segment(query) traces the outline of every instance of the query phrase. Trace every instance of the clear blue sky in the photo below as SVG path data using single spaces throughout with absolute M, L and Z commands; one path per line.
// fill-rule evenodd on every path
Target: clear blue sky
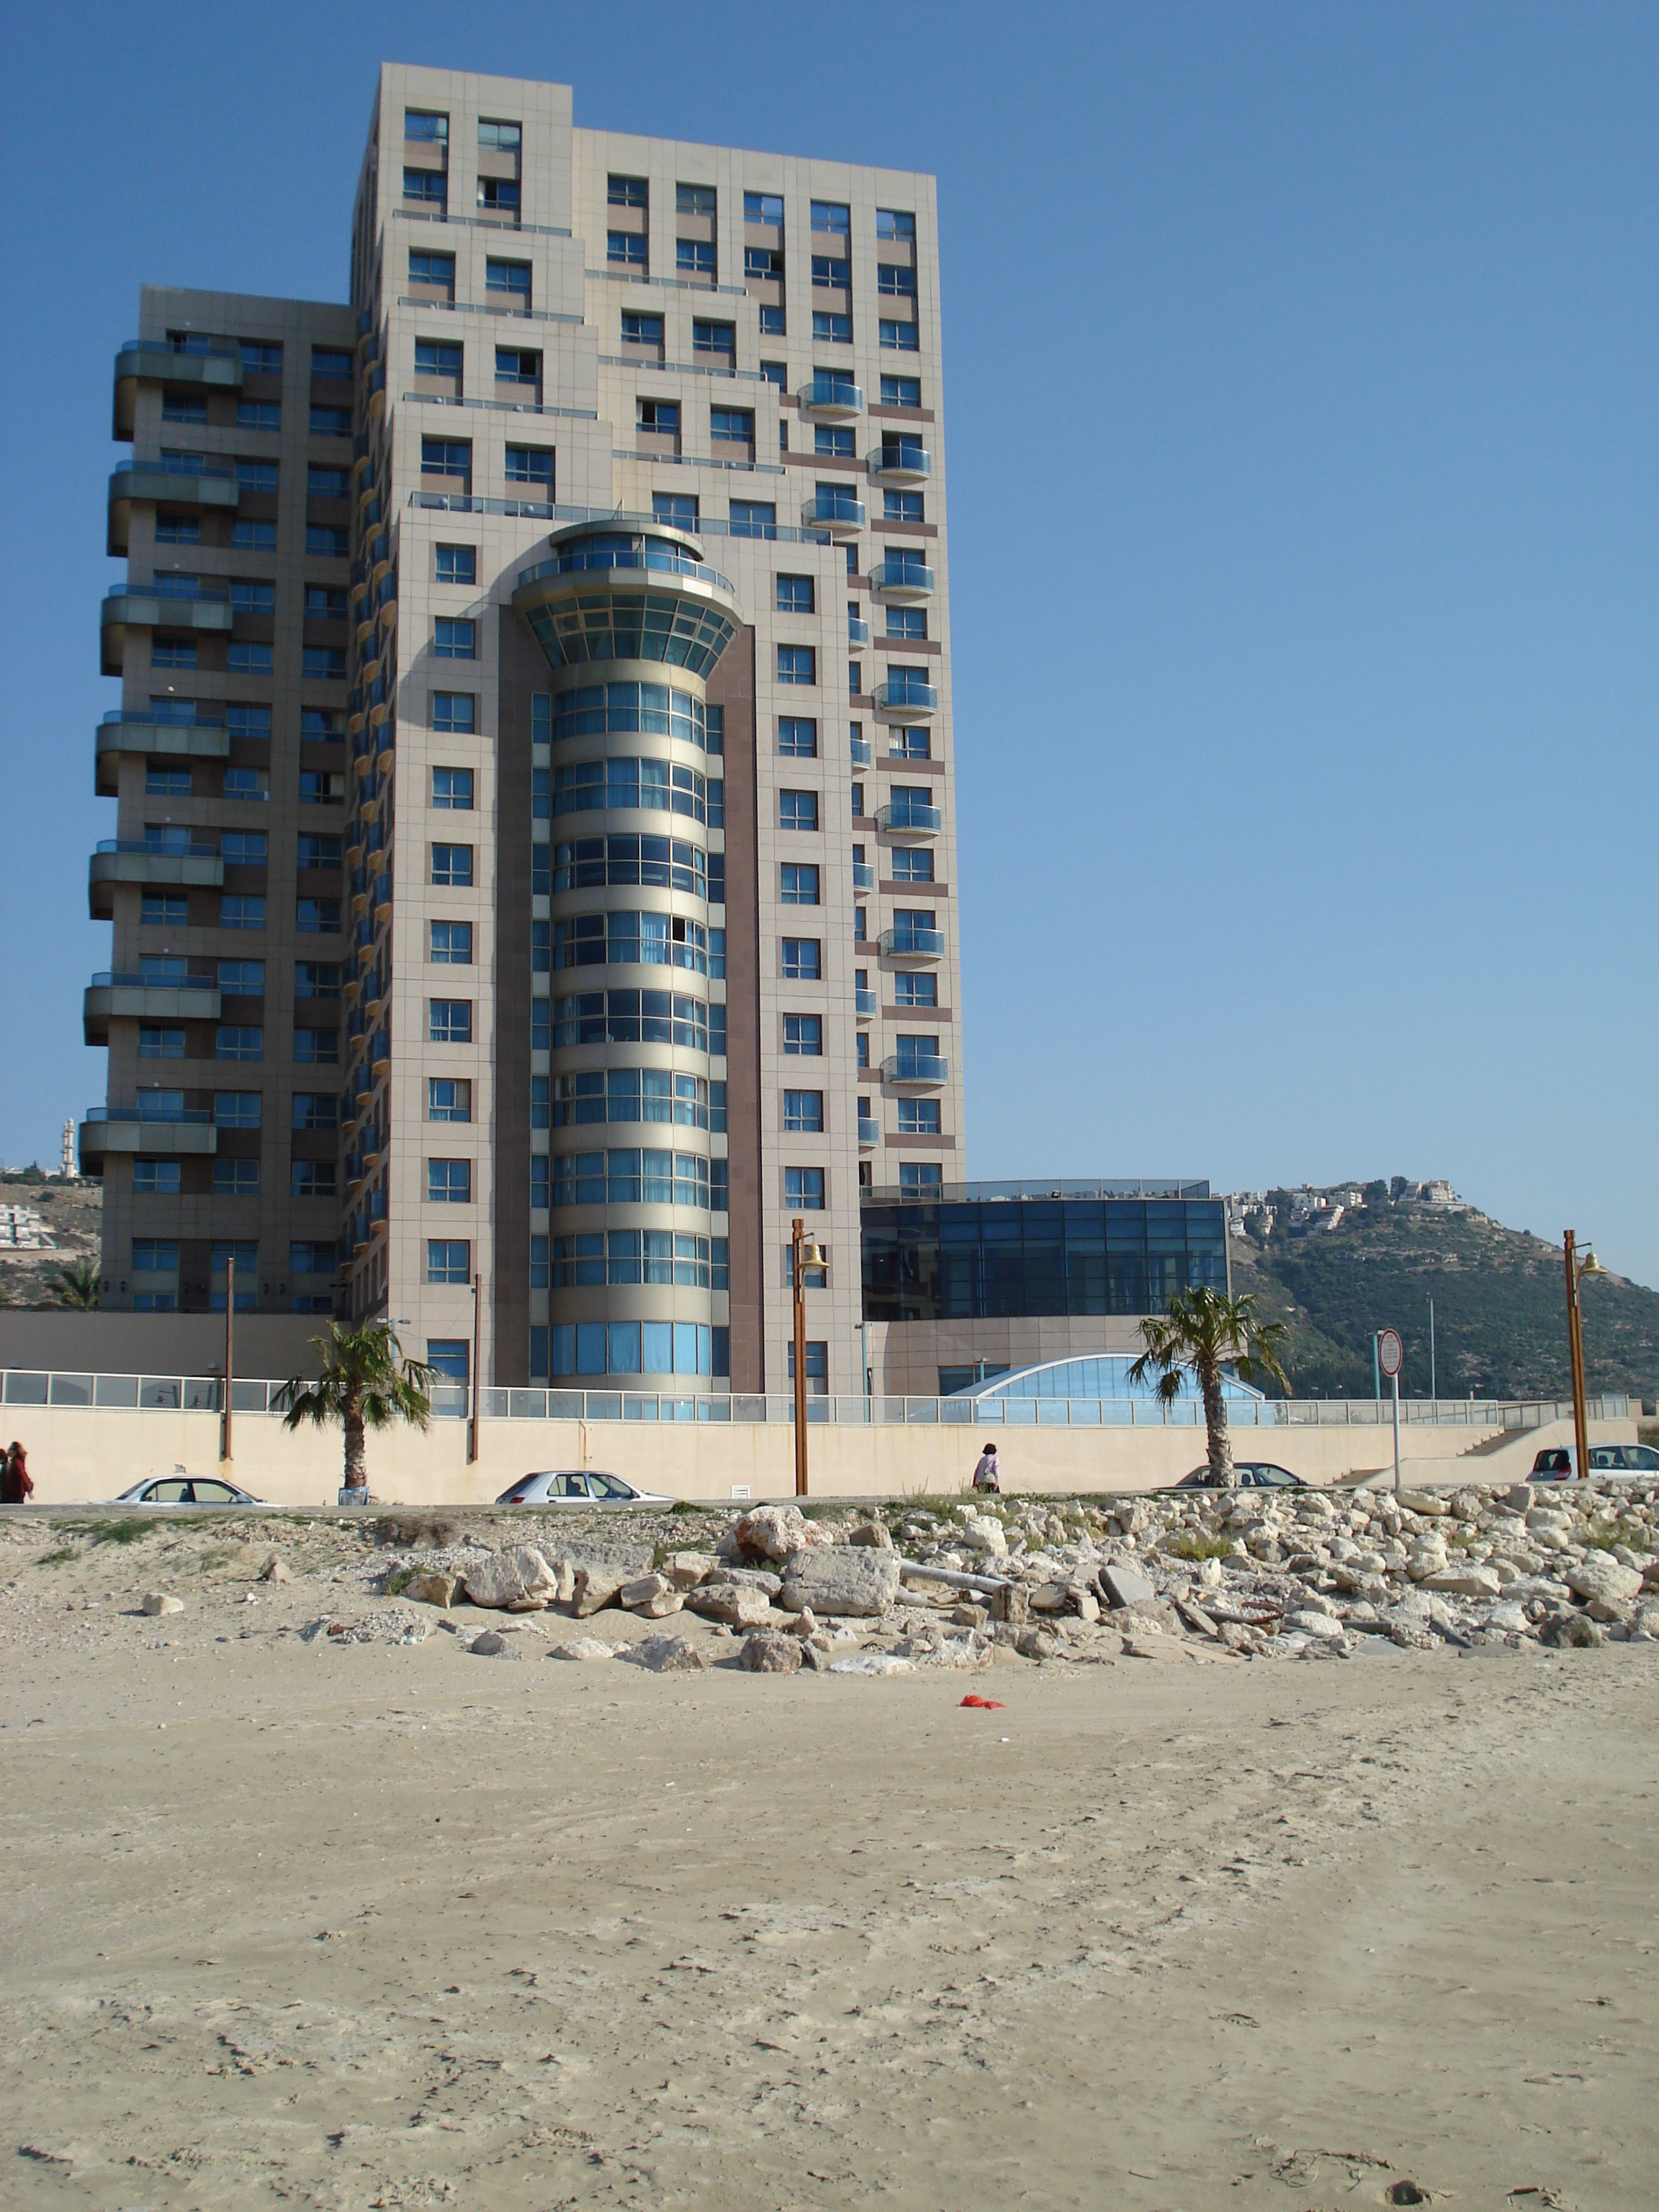
M 81 1043 L 79 993 L 110 941 L 86 916 L 86 854 L 113 817 L 92 794 L 92 727 L 118 692 L 96 673 L 112 363 L 145 281 L 344 298 L 349 204 L 378 60 L 386 57 L 571 82 L 580 123 L 935 170 L 944 264 L 969 1171 L 975 1176 L 1188 1172 L 1227 1187 L 1380 1174 L 1441 1175 L 1515 1227 L 1591 1233 L 1611 1265 L 1659 1284 L 1659 990 L 1656 990 L 1656 258 L 1659 15 L 1650 5 L 947 7 L 515 9 L 131 4 L 13 15 L 0 138 L 11 235 L 3 380 L 11 437 L 4 550 L 4 1015 L 0 1158 L 55 1159 L 60 1121 L 102 1095 L 104 1059 Z

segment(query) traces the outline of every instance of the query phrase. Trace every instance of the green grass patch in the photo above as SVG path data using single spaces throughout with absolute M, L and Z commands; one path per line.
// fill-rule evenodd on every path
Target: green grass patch
M 60 1547 L 41 1556 L 36 1564 L 41 1566 L 52 1566 L 70 1563 L 79 1559 L 82 1553 L 75 1547 Z
M 1231 1554 L 1234 1538 L 1205 1536 L 1188 1530 L 1162 1539 L 1158 1546 L 1159 1550 L 1168 1555 L 1192 1561 L 1226 1558 Z
M 412 1565 L 392 1571 L 386 1577 L 384 1594 L 389 1597 L 399 1596 L 422 1570 Z
M 86 1532 L 90 1541 L 95 1544 L 110 1543 L 124 1546 L 131 1544 L 155 1532 L 162 1524 L 154 1517 L 131 1516 L 115 1522 L 92 1524 Z

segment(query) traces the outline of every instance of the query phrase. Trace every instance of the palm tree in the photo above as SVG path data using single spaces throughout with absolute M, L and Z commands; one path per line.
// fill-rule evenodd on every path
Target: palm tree
M 367 1490 L 365 1432 L 403 1420 L 424 1431 L 431 1420 L 428 1392 L 439 1370 L 414 1358 L 401 1358 L 396 1331 L 386 1322 L 346 1329 L 331 1321 L 327 1334 L 311 1340 L 321 1358 L 321 1370 L 313 1380 L 297 1376 L 283 1386 L 274 1402 L 277 1408 L 286 1407 L 284 1425 L 291 1431 L 307 1421 L 321 1428 L 339 1421 L 343 1428 L 345 1487 Z
M 1289 1333 L 1285 1323 L 1257 1320 L 1255 1293 L 1233 1297 L 1200 1286 L 1173 1294 L 1164 1316 L 1145 1319 L 1140 1325 L 1147 1349 L 1127 1371 L 1130 1382 L 1139 1383 L 1157 1374 L 1158 1396 L 1167 1404 L 1180 1396 L 1188 1371 L 1194 1376 L 1203 1399 L 1207 1433 L 1207 1455 L 1211 1484 L 1227 1490 L 1236 1486 L 1231 1439 L 1222 1383 L 1224 1366 L 1248 1383 L 1274 1382 L 1288 1394 L 1290 1384 L 1280 1358 Z
M 52 1302 L 58 1306 L 81 1310 L 96 1310 L 100 1304 L 100 1275 L 98 1263 L 88 1255 L 73 1258 L 59 1269 L 52 1290 Z

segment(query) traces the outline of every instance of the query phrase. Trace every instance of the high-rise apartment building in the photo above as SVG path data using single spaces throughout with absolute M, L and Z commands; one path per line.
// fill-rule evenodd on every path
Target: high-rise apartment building
M 800 1215 L 829 1263 L 805 1287 L 810 1389 L 860 1389 L 860 1188 L 927 1193 L 963 1172 L 940 331 L 934 185 L 924 175 L 574 129 L 568 88 L 390 65 L 382 69 L 352 222 L 350 307 L 146 290 L 138 342 L 117 362 L 116 430 L 135 450 L 112 483 L 110 546 L 130 567 L 104 608 L 104 664 L 124 697 L 99 733 L 98 787 L 118 797 L 118 837 L 93 860 L 93 908 L 114 921 L 112 970 L 88 993 L 88 1041 L 110 1044 L 109 1108 L 82 1133 L 83 1163 L 105 1176 L 106 1304 L 208 1307 L 234 1249 L 239 1304 L 388 1316 L 446 1371 L 500 1385 L 555 1380 L 701 1392 L 787 1387 L 792 1364 L 789 1223 Z

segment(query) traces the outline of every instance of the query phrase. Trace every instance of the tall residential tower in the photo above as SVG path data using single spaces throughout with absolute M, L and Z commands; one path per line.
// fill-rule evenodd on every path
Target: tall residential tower
M 88 994 L 88 1041 L 110 1042 L 109 1109 L 82 1133 L 83 1161 L 105 1173 L 106 1304 L 207 1307 L 231 1248 L 261 1310 L 320 1305 L 397 1320 L 409 1347 L 495 1385 L 568 1380 L 691 1391 L 786 1388 L 790 1371 L 789 1222 L 800 1214 L 829 1259 L 806 1289 L 811 1388 L 860 1389 L 860 1188 L 927 1193 L 963 1172 L 939 306 L 933 180 L 902 172 L 575 130 L 568 87 L 383 67 L 352 220 L 351 307 L 146 291 L 139 339 L 118 362 L 116 427 L 135 453 L 112 483 L 111 539 L 130 576 L 105 605 L 105 665 L 125 695 L 99 737 L 99 787 L 119 797 L 118 837 L 94 860 L 93 907 L 115 921 L 113 972 Z

